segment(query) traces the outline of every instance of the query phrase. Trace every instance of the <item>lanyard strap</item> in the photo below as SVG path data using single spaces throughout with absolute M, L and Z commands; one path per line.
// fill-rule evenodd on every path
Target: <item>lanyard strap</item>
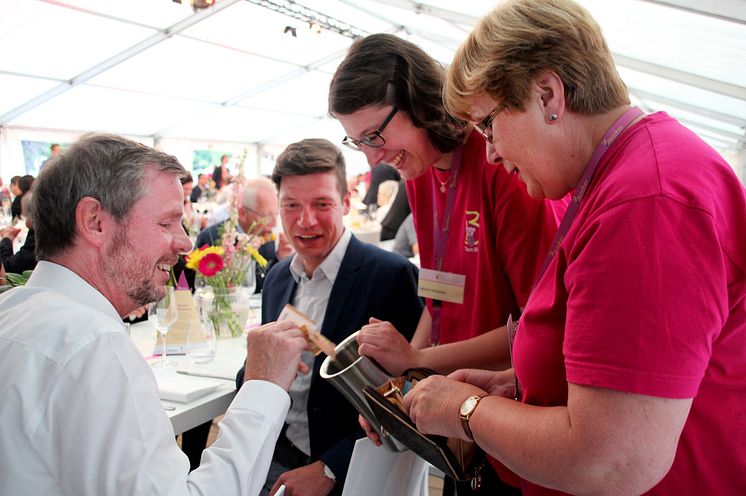
M 435 171 L 431 171 L 433 176 L 432 185 L 432 199 L 434 220 L 433 223 L 433 236 L 434 244 L 433 267 L 435 271 L 442 271 L 443 265 L 447 250 L 447 244 L 449 228 L 456 196 L 456 187 L 461 161 L 463 145 L 459 145 L 453 152 L 451 172 L 443 217 L 443 222 L 441 226 L 438 214 L 438 190 L 436 183 Z M 438 300 L 433 300 L 432 304 L 431 327 L 431 346 L 436 346 L 439 342 L 440 315 L 442 308 L 442 301 Z
M 587 164 L 560 225 L 554 237 L 549 251 L 545 258 L 532 290 L 535 289 L 557 252 L 574 219 L 598 165 L 605 154 L 626 127 L 644 113 L 639 108 L 633 107 L 628 110 L 610 126 L 596 147 Z M 509 315 L 507 326 L 511 364 L 515 375 L 515 366 L 513 354 L 513 345 L 521 321 L 514 322 Z M 515 382 L 515 399 L 519 401 L 523 395 L 516 375 Z
M 571 226 L 598 165 L 605 154 L 625 128 L 643 113 L 638 107 L 633 107 L 628 110 L 610 126 L 596 147 L 583 173 L 557 231 L 552 241 L 549 251 L 544 260 L 532 290 L 535 289 L 551 262 L 558 252 L 560 246 Z

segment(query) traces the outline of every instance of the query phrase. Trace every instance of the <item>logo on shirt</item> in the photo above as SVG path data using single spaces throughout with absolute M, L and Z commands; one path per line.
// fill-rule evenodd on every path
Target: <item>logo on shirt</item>
M 466 220 L 465 225 L 465 235 L 464 244 L 466 252 L 478 252 L 478 234 L 480 213 L 477 211 L 465 211 L 465 216 Z

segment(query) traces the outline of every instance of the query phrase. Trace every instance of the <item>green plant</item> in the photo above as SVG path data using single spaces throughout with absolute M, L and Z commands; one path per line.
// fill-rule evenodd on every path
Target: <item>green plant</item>
M 33 271 L 28 269 L 21 274 L 13 273 L 6 273 L 5 277 L 7 282 L 11 287 L 22 286 L 26 284 L 31 275 Z

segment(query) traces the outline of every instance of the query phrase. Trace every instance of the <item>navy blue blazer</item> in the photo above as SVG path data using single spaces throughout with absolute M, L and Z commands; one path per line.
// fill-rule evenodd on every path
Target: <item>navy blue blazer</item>
M 260 246 L 258 250 L 261 255 L 269 262 L 266 268 L 261 268 L 256 264 L 256 286 L 255 293 L 261 292 L 263 288 L 263 283 L 268 270 L 277 262 L 275 250 L 275 244 L 273 240 Z M 201 247 L 205 245 L 211 246 L 219 243 L 219 229 L 225 223 L 222 222 L 211 226 L 201 231 L 197 237 L 195 244 L 197 248 Z
M 390 322 L 410 341 L 419 321 L 423 306 L 417 294 L 418 269 L 401 256 L 361 242 L 353 234 L 332 289 L 321 329 L 321 333 L 337 344 L 367 324 L 370 316 Z M 334 386 L 320 377 L 320 368 L 325 357 L 323 353 L 315 358 L 307 407 L 312 461 L 320 460 L 332 470 L 337 480 L 333 494 L 341 494 L 355 441 L 364 435 L 358 424 L 358 413 Z M 262 323 L 268 323 L 277 319 L 283 307 L 292 300 L 297 286 L 289 268 L 291 257 L 277 263 L 267 275 L 262 296 Z M 237 378 L 237 382 L 243 378 L 243 368 Z

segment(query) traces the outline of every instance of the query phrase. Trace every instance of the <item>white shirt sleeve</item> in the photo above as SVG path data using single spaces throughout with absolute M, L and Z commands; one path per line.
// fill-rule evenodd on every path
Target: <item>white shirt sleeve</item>
M 156 383 L 150 368 L 125 333 L 104 333 L 74 355 L 48 380 L 48 400 L 27 425 L 27 434 L 67 495 L 147 494 L 158 495 L 214 494 L 221 495 L 257 495 L 265 481 L 273 450 L 289 407 L 289 396 L 279 387 L 269 382 L 249 381 L 238 393 L 221 424 L 218 439 L 203 455 L 203 462 L 199 469 L 189 474 L 189 462 L 175 442 L 173 429 L 158 396 Z

